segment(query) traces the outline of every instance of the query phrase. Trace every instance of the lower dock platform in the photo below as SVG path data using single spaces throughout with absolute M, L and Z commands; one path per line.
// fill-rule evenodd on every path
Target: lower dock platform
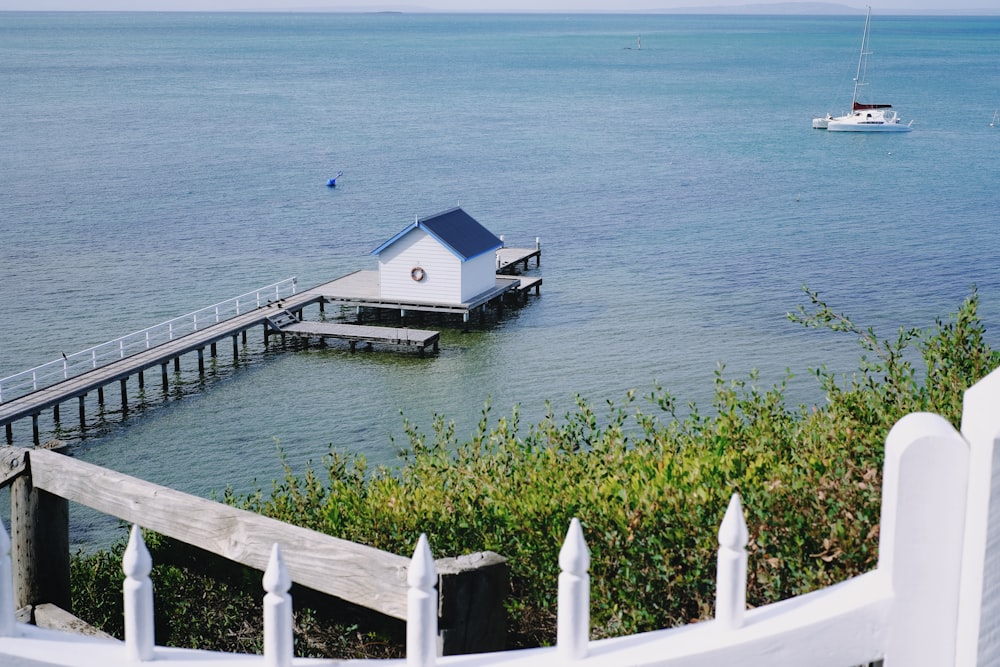
M 434 352 L 438 352 L 440 334 L 436 331 L 406 328 L 398 328 L 327 322 L 303 321 L 281 326 L 279 333 L 305 338 L 332 338 L 347 341 L 353 353 L 358 342 L 366 343 L 369 347 L 374 343 L 388 344 L 400 347 L 415 347 L 422 355 L 427 347 L 431 347 Z

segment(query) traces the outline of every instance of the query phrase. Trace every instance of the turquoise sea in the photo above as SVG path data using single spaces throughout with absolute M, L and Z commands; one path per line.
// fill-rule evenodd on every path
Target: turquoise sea
M 459 204 L 512 246 L 542 242 L 542 295 L 473 332 L 444 331 L 441 354 L 426 358 L 384 351 L 350 354 L 343 346 L 264 352 L 254 339 L 235 368 L 226 345 L 204 383 L 188 372 L 182 389 L 163 400 L 157 380 L 147 381 L 146 407 L 121 417 L 113 392 L 82 438 L 72 408 L 61 433 L 74 456 L 196 494 L 267 487 L 281 472 L 278 445 L 297 469 L 334 447 L 364 453 L 373 464 L 394 464 L 406 417 L 428 433 L 434 413 L 454 419 L 460 438 L 471 433 L 487 401 L 497 417 L 519 405 L 525 423 L 572 410 L 576 393 L 598 406 L 661 386 L 710 410 L 714 371 L 724 362 L 726 377 L 743 378 L 756 368 L 765 387 L 793 372 L 789 393 L 794 404 L 822 400 L 809 369 L 823 364 L 844 374 L 856 368 L 861 349 L 851 337 L 807 330 L 784 317 L 805 301 L 804 283 L 862 324 L 889 335 L 900 326 L 927 326 L 955 309 L 976 284 L 993 345 L 1000 344 L 999 127 L 988 126 L 1000 102 L 1000 18 L 879 16 L 872 17 L 871 96 L 894 104 L 915 131 L 891 136 L 834 134 L 810 129 L 811 117 L 848 107 L 864 16 L 49 13 L 0 13 L 0 293 L 5 325 L 0 332 L 1 377 L 292 276 L 305 288 L 375 264 L 367 253 L 413 220 Z M 102 540 L 114 524 L 74 512 L 78 543 Z M 14 429 L 18 443 L 30 441 L 30 421 Z M 341 169 L 345 173 L 334 190 L 324 182 Z

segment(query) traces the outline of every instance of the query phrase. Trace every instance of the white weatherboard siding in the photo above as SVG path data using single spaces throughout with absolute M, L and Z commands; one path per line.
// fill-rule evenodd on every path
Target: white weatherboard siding
M 464 262 L 461 266 L 461 297 L 463 302 L 469 301 L 474 297 L 495 287 L 496 283 L 496 252 L 488 252 Z
M 458 304 L 462 302 L 461 284 L 462 270 L 460 259 L 422 229 L 414 229 L 382 252 L 379 257 L 380 295 L 382 299 L 434 303 Z M 424 270 L 424 280 L 417 282 L 411 276 L 411 272 L 416 266 Z

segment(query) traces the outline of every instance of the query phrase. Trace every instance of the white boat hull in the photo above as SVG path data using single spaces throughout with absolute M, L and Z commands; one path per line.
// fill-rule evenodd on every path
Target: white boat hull
M 877 109 L 857 111 L 849 116 L 828 119 L 827 130 L 833 132 L 907 132 L 912 129 L 910 125 L 901 123 L 895 112 L 890 110 Z
M 826 129 L 831 132 L 909 132 L 912 128 L 908 125 L 897 123 L 869 123 L 865 124 L 843 123 L 830 123 Z

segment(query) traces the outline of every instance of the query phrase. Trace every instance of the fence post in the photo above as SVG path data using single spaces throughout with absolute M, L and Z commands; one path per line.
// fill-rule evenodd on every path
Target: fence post
M 590 587 L 589 574 L 590 556 L 579 520 L 573 517 L 559 555 L 559 563 L 561 570 L 558 581 L 557 622 L 557 651 L 564 659 L 575 660 L 584 658 L 587 654 L 590 628 L 589 599 Z
M 509 569 L 506 559 L 493 552 L 482 552 L 451 558 L 436 559 L 435 567 L 438 574 L 439 608 L 438 630 L 442 656 L 500 651 L 506 647 L 506 614 L 503 603 L 508 590 L 509 580 Z
M 716 605 L 715 614 L 716 619 L 725 629 L 734 630 L 740 628 L 743 624 L 746 605 L 747 549 L 748 533 L 739 496 L 735 492 L 731 497 L 719 530 L 719 549 L 717 559 Z
M 11 562 L 11 541 L 4 526 L 0 520 L 0 637 L 6 637 L 13 636 L 15 625 L 15 610 L 13 591 L 13 580 Z
M 27 471 L 13 480 L 10 489 L 12 558 L 14 607 L 18 609 L 43 603 L 51 603 L 66 611 L 71 610 L 68 501 L 62 498 L 33 486 L 29 452 Z
M 139 526 L 133 523 L 128 544 L 123 556 L 122 566 L 126 578 L 123 585 L 125 646 L 128 657 L 134 661 L 149 661 L 153 659 L 154 649 L 154 624 L 153 591 L 152 583 L 149 577 L 152 567 L 151 557 L 144 543 Z
M 980 664 L 997 664 L 1000 659 L 1000 535 L 1000 457 L 997 453 L 1000 442 L 1000 368 L 991 373 L 965 392 L 961 425 L 961 432 L 970 445 L 970 473 L 965 530 L 962 578 L 955 662 L 959 667 L 967 667 Z
M 902 418 L 892 429 L 886 438 L 880 528 L 878 570 L 894 593 L 889 614 L 884 657 L 886 667 L 955 664 L 964 529 L 969 471 L 969 446 L 960 434 L 942 417 L 926 413 L 915 413 Z
M 279 545 L 275 543 L 272 548 L 271 556 L 263 577 L 263 586 L 266 593 L 263 604 L 264 630 L 264 662 L 267 667 L 290 667 L 294 656 L 294 647 L 292 601 L 288 592 L 291 586 L 291 580 L 284 563 Z
M 408 570 L 407 581 L 409 586 L 406 634 L 406 646 L 407 666 L 412 667 L 433 667 L 436 661 L 437 649 L 437 595 L 434 587 L 437 582 L 434 562 L 425 533 L 421 534 Z

